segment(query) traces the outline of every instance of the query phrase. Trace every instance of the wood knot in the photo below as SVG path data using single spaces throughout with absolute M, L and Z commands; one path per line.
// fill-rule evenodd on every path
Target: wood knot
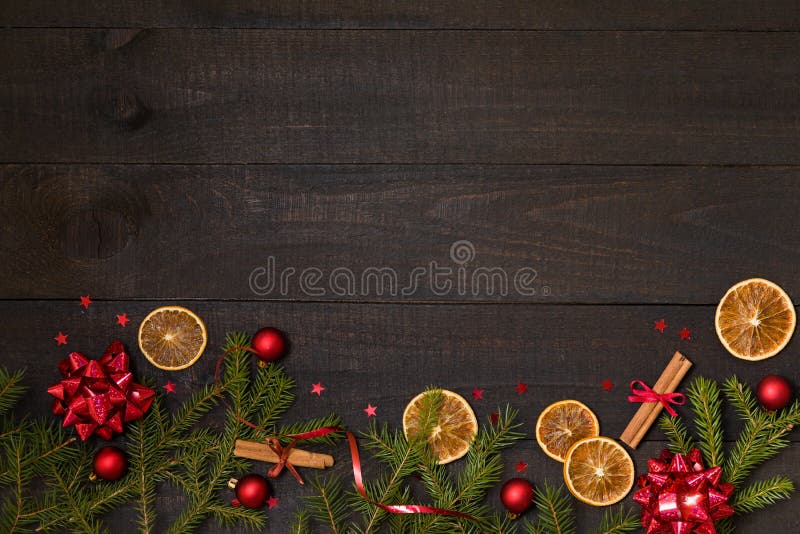
M 147 122 L 153 112 L 134 94 L 125 90 L 121 90 L 107 97 L 102 113 L 115 124 L 120 127 L 129 130 L 136 130 L 140 128 Z
M 91 46 L 98 52 L 107 52 L 105 51 L 120 49 L 133 42 L 136 37 L 141 34 L 143 30 L 139 29 L 127 29 L 112 29 L 95 32 L 90 37 Z

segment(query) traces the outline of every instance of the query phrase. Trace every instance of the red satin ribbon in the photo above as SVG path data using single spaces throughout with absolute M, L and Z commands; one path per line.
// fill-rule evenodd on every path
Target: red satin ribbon
M 421 505 L 386 505 L 374 501 L 368 497 L 362 479 L 361 464 L 356 439 L 351 432 L 347 431 L 347 435 L 349 443 L 355 482 L 356 487 L 360 495 L 366 500 L 376 506 L 388 512 L 398 514 L 430 514 L 465 518 L 473 521 L 477 521 L 473 516 L 453 510 L 444 509 Z
M 296 443 L 300 441 L 321 437 L 337 432 L 346 432 L 349 443 L 355 483 L 358 492 L 366 500 L 372 504 L 390 513 L 399 514 L 430 514 L 465 518 L 474 521 L 478 521 L 473 516 L 457 511 L 421 505 L 387 505 L 376 502 L 369 498 L 366 492 L 362 477 L 361 463 L 356 438 L 352 433 L 336 426 L 321 427 L 305 433 L 286 436 L 292 440 L 286 447 L 282 446 L 276 437 L 268 437 L 267 442 L 270 447 L 279 457 L 279 462 L 269 470 L 268 475 L 273 478 L 278 476 L 284 467 L 291 472 L 300 484 L 305 484 L 296 469 L 288 460 L 289 453 Z M 218 361 L 215 370 L 215 388 L 223 403 L 233 412 L 232 408 L 222 396 L 219 384 L 219 373 L 224 359 L 232 350 L 244 350 L 256 354 L 254 350 L 249 347 L 236 346 L 225 351 Z M 252 428 L 265 432 L 263 428 L 243 418 L 235 413 L 236 420 Z
M 629 402 L 657 402 L 662 404 L 671 417 L 677 416 L 677 412 L 672 408 L 671 404 L 679 406 L 684 405 L 686 399 L 684 394 L 679 392 L 658 394 L 654 391 L 641 380 L 633 380 L 630 384 L 630 390 L 632 395 L 628 396 Z M 641 389 L 636 389 L 637 385 Z

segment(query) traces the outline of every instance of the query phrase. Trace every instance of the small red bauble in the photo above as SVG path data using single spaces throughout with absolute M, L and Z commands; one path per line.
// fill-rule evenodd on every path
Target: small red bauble
M 120 479 L 126 472 L 128 465 L 127 459 L 125 453 L 120 449 L 114 446 L 109 445 L 102 448 L 95 454 L 93 462 L 93 475 L 98 478 L 108 481 L 114 481 Z
M 793 390 L 791 385 L 787 379 L 778 375 L 766 375 L 758 384 L 756 390 L 757 397 L 762 406 L 767 410 L 771 411 L 781 409 L 785 407 L 791 402 L 793 394 Z
M 530 482 L 521 478 L 512 478 L 502 486 L 500 496 L 503 504 L 513 517 L 523 513 L 532 506 L 534 498 L 534 489 Z
M 252 339 L 251 345 L 257 356 L 263 362 L 271 362 L 276 360 L 283 356 L 286 350 L 287 343 L 284 334 L 275 328 L 269 327 L 265 327 L 256 332 Z
M 260 475 L 256 474 L 249 474 L 238 480 L 233 479 L 229 482 L 229 486 L 233 486 L 236 497 L 236 501 L 234 501 L 234 505 L 240 505 L 249 508 L 259 508 L 265 505 L 271 494 L 270 487 L 267 479 Z

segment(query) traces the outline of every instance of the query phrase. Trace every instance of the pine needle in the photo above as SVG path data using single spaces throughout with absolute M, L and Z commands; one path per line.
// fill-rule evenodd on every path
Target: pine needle
M 680 417 L 671 417 L 668 413 L 663 413 L 660 417 L 658 422 L 659 426 L 665 434 L 669 442 L 669 450 L 674 453 L 679 454 L 688 454 L 695 446 L 694 441 L 691 437 L 685 425 Z
M 534 503 L 538 513 L 537 522 L 527 524 L 528 532 L 538 534 L 572 534 L 576 533 L 574 501 L 563 486 L 555 486 L 546 481 L 538 487 L 535 496 Z
M 705 460 L 711 466 L 721 466 L 724 462 L 722 418 L 722 401 L 719 388 L 716 382 L 697 376 L 687 389 L 687 396 L 690 402 L 695 417 L 694 421 L 698 435 L 698 444 Z
M 609 510 L 605 512 L 598 528 L 594 534 L 620 534 L 628 532 L 633 532 L 641 527 L 640 521 L 638 515 L 631 510 L 625 507 L 621 507 L 616 510 Z
M 742 489 L 735 492 L 732 505 L 738 514 L 748 513 L 758 509 L 764 508 L 775 503 L 780 500 L 789 499 L 794 490 L 794 486 L 791 480 L 784 476 L 779 475 L 767 480 L 756 482 Z

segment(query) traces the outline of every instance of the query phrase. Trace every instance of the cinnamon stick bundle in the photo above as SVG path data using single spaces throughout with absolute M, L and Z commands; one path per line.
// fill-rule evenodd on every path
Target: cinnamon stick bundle
M 275 463 L 279 461 L 278 455 L 265 443 L 253 442 L 241 440 L 237 440 L 235 444 L 234 455 L 254 460 Z M 288 460 L 291 464 L 300 467 L 308 467 L 318 469 L 323 469 L 333 466 L 335 460 L 330 455 L 301 450 L 296 448 L 292 448 L 289 453 Z
M 621 435 L 619 439 L 635 449 L 643 439 L 664 407 L 660 402 L 644 402 L 639 408 Z M 675 392 L 681 381 L 688 372 L 692 365 L 691 361 L 679 352 L 676 351 L 669 363 L 653 387 L 653 391 L 659 394 Z

